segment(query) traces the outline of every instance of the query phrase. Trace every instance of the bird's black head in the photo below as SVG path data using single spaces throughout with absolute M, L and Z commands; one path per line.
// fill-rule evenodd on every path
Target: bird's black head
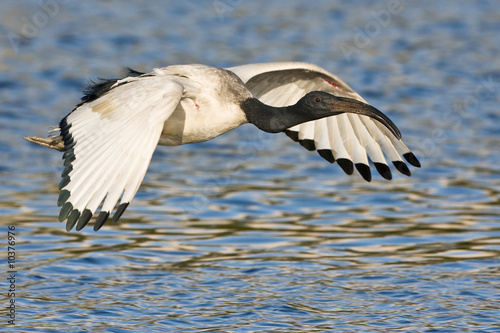
M 325 117 L 346 112 L 339 109 L 338 105 L 338 97 L 328 93 L 320 91 L 314 91 L 307 94 L 302 98 L 298 101 L 296 105 L 304 112 L 311 116 Z
M 400 132 L 396 126 L 387 116 L 377 109 L 366 103 L 350 98 L 340 97 L 321 91 L 314 91 L 307 94 L 297 102 L 296 107 L 298 111 L 311 118 L 310 120 L 319 119 L 325 117 L 337 115 L 344 113 L 351 113 L 368 116 L 380 122 L 390 130 L 397 138 L 401 137 Z
M 322 91 L 314 91 L 307 94 L 299 100 L 296 104 L 284 107 L 275 107 L 264 104 L 255 98 L 251 98 L 244 100 L 241 104 L 241 109 L 245 114 L 248 122 L 252 123 L 262 130 L 271 133 L 277 133 L 299 124 L 319 119 L 344 113 L 351 113 L 368 116 L 380 122 L 390 130 L 397 139 L 401 137 L 400 132 L 391 120 L 381 112 L 375 108 L 367 104 L 357 100 L 343 97 L 339 97 Z

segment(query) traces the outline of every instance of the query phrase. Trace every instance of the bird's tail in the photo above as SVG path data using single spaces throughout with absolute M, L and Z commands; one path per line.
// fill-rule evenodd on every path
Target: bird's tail
M 27 141 L 35 143 L 39 145 L 53 149 L 60 151 L 64 151 L 64 143 L 61 136 L 57 135 L 53 135 L 48 138 L 30 137 L 24 137 Z

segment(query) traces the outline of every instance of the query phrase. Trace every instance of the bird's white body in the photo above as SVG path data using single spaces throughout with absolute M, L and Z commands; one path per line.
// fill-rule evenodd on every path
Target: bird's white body
M 183 85 L 184 89 L 183 96 L 176 108 L 165 123 L 159 142 L 162 145 L 172 146 L 200 142 L 210 140 L 247 122 L 245 115 L 234 101 L 230 100 L 235 95 L 227 92 L 231 89 L 236 89 L 243 84 L 237 76 L 224 70 L 203 65 L 176 65 L 155 70 L 156 74 L 177 82 Z M 239 89 L 236 93 L 243 99 L 253 97 L 247 89 Z
M 98 231 L 121 197 L 115 220 L 121 215 L 138 190 L 157 144 L 171 146 L 210 140 L 249 121 L 242 103 L 256 98 L 263 103 L 277 108 L 295 104 L 305 95 L 314 91 L 322 91 L 346 100 L 353 100 L 365 103 L 364 99 L 338 77 L 313 64 L 293 62 L 280 63 L 254 64 L 221 69 L 203 65 L 178 65 L 157 69 L 147 75 L 136 72 L 122 79 L 108 81 L 102 87 L 97 85 L 69 115 L 60 122 L 61 136 L 56 136 L 53 142 L 35 138 L 29 140 L 52 148 L 64 150 L 65 168 L 60 186 L 62 190 L 58 204 L 63 205 L 60 220 L 68 219 L 67 229 L 71 229 L 78 220 L 77 230 L 83 228 L 102 202 L 101 213 L 93 228 Z M 418 161 L 401 140 L 399 133 L 371 117 L 353 112 L 335 115 L 300 123 L 289 128 L 284 132 L 309 150 L 317 150 L 321 156 L 331 162 L 336 160 L 346 173 L 351 174 L 354 164 L 366 180 L 371 180 L 368 157 L 373 161 L 380 174 L 388 179 L 392 177 L 383 153 L 389 158 L 400 172 L 411 175 L 401 155 L 414 165 L 419 166 Z

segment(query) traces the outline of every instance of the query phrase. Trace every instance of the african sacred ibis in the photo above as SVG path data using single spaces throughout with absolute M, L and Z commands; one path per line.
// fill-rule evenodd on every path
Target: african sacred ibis
M 124 78 L 100 81 L 88 87 L 80 104 L 62 120 L 56 129 L 60 134 L 45 138 L 30 137 L 26 140 L 51 148 L 63 151 L 64 166 L 58 203 L 61 208 L 59 221 L 67 220 L 66 229 L 70 230 L 76 225 L 76 230 L 82 230 L 102 203 L 100 212 L 94 224 L 95 232 L 100 229 L 120 199 L 112 220 L 117 221 L 134 197 L 143 179 L 156 146 L 161 145 L 172 146 L 207 141 L 246 123 L 251 123 L 267 133 L 283 132 L 309 150 L 316 150 L 323 158 L 332 163 L 336 161 L 347 174 L 352 174 L 355 167 L 366 181 L 371 181 L 368 155 L 383 178 L 392 178 L 384 153 L 401 173 L 410 176 L 410 172 L 402 157 L 413 166 L 420 167 L 419 161 L 402 141 L 400 131 L 388 117 L 370 105 L 337 76 L 313 64 L 296 62 L 281 62 L 243 65 L 224 69 L 201 65 L 174 65 L 144 73 L 130 70 Z

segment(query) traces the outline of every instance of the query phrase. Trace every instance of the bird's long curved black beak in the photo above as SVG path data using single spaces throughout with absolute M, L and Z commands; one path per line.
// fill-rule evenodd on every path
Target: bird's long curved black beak
M 388 128 L 391 132 L 397 139 L 401 139 L 401 133 L 397 127 L 387 116 L 377 109 L 370 105 L 357 100 L 343 97 L 339 97 L 335 96 L 335 101 L 333 104 L 333 111 L 341 113 L 351 113 L 363 115 L 367 116 L 374 119 L 378 121 Z

